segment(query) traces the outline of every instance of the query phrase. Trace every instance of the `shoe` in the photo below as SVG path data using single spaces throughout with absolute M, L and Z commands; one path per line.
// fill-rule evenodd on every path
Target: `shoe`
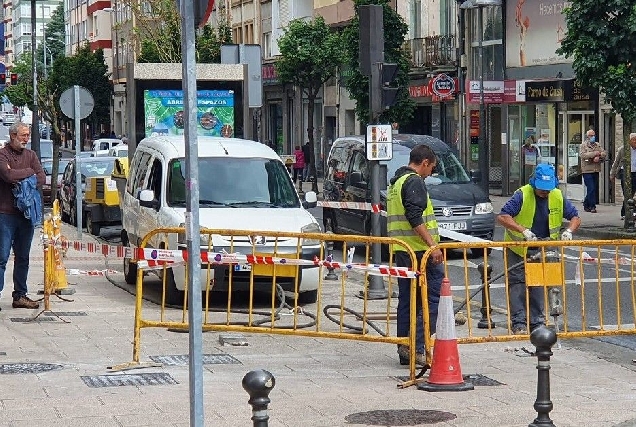
M 589 210 L 590 213 L 597 213 L 597 211 L 594 207 L 593 209 Z
M 527 335 L 527 330 L 525 326 L 513 326 L 512 331 L 513 335 Z
M 584 211 L 587 212 L 591 212 L 591 209 L 586 207 L 584 207 Z
M 21 296 L 20 298 L 16 299 L 13 300 L 12 307 L 15 308 L 38 309 L 39 307 L 39 303 L 35 301 L 32 300 L 26 296 Z
M 621 216 L 620 220 L 621 219 L 622 222 L 625 218 L 625 216 Z
M 398 353 L 399 357 L 400 365 L 409 365 L 410 359 L 409 361 L 410 354 L 409 347 L 402 345 L 398 345 Z M 426 356 L 422 353 L 416 353 L 415 362 L 416 366 L 421 367 L 426 366 Z

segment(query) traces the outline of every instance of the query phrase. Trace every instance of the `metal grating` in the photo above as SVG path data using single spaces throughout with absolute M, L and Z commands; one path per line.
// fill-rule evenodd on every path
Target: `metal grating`
M 46 316 L 41 315 L 36 318 L 26 317 L 28 318 L 20 317 L 14 317 L 10 318 L 11 322 L 21 323 L 38 322 L 48 322 L 55 321 L 58 319 L 57 318 Z
M 89 387 L 94 388 L 124 386 L 166 385 L 180 384 L 167 373 L 159 373 L 124 374 L 88 376 L 81 376 L 82 381 Z
M 492 386 L 505 385 L 498 381 L 483 375 L 479 374 L 468 374 L 463 376 L 464 381 L 472 383 L 475 386 Z
M 165 356 L 150 356 L 149 358 L 154 362 L 169 366 L 184 366 L 189 364 L 189 355 L 167 355 Z M 239 360 L 228 354 L 204 354 L 202 358 L 203 360 L 203 364 L 242 364 Z
M 404 410 L 376 410 L 351 414 L 347 415 L 344 419 L 350 424 L 361 424 L 375 426 L 384 426 L 388 427 L 395 426 L 412 426 L 426 424 L 436 424 L 440 422 L 448 421 L 458 418 L 454 413 L 432 410 L 426 410 L 406 409 Z
M 61 369 L 64 367 L 58 364 L 36 363 L 8 363 L 6 364 L 0 364 L 0 374 L 16 374 L 37 373 L 46 372 Z

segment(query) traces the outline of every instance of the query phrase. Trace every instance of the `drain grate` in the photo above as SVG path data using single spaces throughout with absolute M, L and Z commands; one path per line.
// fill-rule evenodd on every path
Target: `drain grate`
M 426 424 L 435 424 L 441 422 L 448 421 L 458 418 L 455 414 L 447 412 L 432 410 L 421 410 L 407 409 L 405 410 L 376 410 L 351 414 L 346 416 L 345 419 L 349 424 L 361 424 L 375 426 L 384 426 L 388 427 L 395 426 L 412 426 Z
M 34 363 L 8 363 L 6 364 L 0 364 L 0 374 L 16 374 L 37 373 L 46 372 L 61 369 L 64 367 L 58 364 Z
M 184 366 L 189 364 L 189 355 L 167 355 L 165 356 L 150 356 L 149 358 L 154 362 L 160 363 L 164 365 L 173 366 Z M 239 360 L 228 354 L 204 354 L 202 358 L 203 360 L 203 364 L 242 364 Z
M 89 387 L 94 388 L 122 386 L 134 386 L 157 385 L 167 385 L 178 384 L 178 382 L 167 373 L 142 373 L 140 374 L 122 374 L 108 375 L 86 376 L 81 376 L 82 381 Z
M 468 374 L 463 376 L 464 381 L 472 383 L 475 386 L 496 386 L 503 385 L 505 384 L 498 381 L 483 375 L 479 374 Z
M 13 322 L 20 323 L 24 323 L 35 322 L 33 323 L 42 322 L 46 322 L 57 321 L 58 319 L 56 318 L 43 315 L 39 315 L 36 319 L 28 317 L 29 318 L 17 317 L 13 317 L 9 319 Z

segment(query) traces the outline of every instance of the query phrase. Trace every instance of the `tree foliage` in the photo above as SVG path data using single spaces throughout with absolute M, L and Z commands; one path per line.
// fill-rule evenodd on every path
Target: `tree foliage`
M 275 65 L 278 78 L 282 84 L 291 84 L 300 88 L 307 97 L 308 101 L 308 119 L 307 136 L 311 146 L 310 173 L 316 177 L 315 164 L 316 145 L 314 139 L 314 115 L 315 101 L 318 94 L 325 82 L 336 75 L 337 68 L 342 62 L 344 53 L 340 34 L 331 30 L 322 17 L 317 17 L 310 21 L 296 20 L 291 22 L 278 42 L 281 56 Z
M 359 58 L 359 50 L 360 44 L 359 35 L 360 23 L 358 10 L 361 5 L 383 5 L 384 33 L 384 62 L 398 64 L 398 74 L 396 80 L 401 89 L 397 94 L 396 104 L 380 116 L 380 122 L 406 122 L 412 117 L 415 107 L 414 101 L 410 99 L 408 91 L 410 63 L 409 53 L 404 47 L 405 36 L 408 32 L 408 26 L 403 19 L 390 5 L 389 0 L 354 0 L 355 14 L 351 22 L 344 30 L 343 37 L 346 53 L 345 64 L 347 68 L 343 81 L 352 98 L 356 100 L 356 113 L 359 120 L 365 124 L 369 118 L 369 78 L 360 73 Z
M 139 46 L 140 52 L 137 61 L 143 63 L 180 63 L 182 58 L 181 51 L 181 17 L 177 7 L 177 2 L 173 0 L 146 0 L 142 2 L 135 0 L 124 0 L 120 3 L 129 8 L 136 24 L 130 35 L 133 43 Z M 232 43 L 231 29 L 227 18 L 224 13 L 220 13 L 218 24 L 215 29 L 209 24 L 196 34 L 196 59 L 198 63 L 207 63 L 220 62 L 220 48 L 222 44 Z M 124 29 L 126 23 L 119 23 L 120 29 Z
M 573 59 L 572 66 L 582 85 L 600 90 L 610 101 L 613 109 L 622 116 L 624 123 L 623 129 L 624 167 L 625 172 L 631 170 L 631 150 L 629 144 L 629 134 L 633 128 L 636 117 L 636 57 L 636 7 L 633 0 L 576 0 L 565 11 L 567 32 L 557 52 Z M 624 179 L 625 195 L 634 194 L 630 179 Z M 628 215 L 625 219 L 627 225 Z
M 601 90 L 611 101 L 612 107 L 626 120 L 630 122 L 636 119 L 636 41 L 636 9 L 633 0 L 578 0 L 565 10 L 567 32 L 557 52 L 573 59 L 572 65 L 577 77 L 583 85 Z
M 51 67 L 53 61 L 57 58 L 65 55 L 65 33 L 64 10 L 63 3 L 59 3 L 61 4 L 55 9 L 51 15 L 50 21 L 47 24 L 44 31 L 46 44 L 46 59 L 47 69 Z M 38 63 L 37 67 L 40 71 L 44 69 L 44 44 L 38 44 L 36 51 L 36 59 Z

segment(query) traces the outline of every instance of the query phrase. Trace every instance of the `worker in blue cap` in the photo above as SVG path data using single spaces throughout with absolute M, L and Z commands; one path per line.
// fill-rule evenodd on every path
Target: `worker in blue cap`
M 572 240 L 573 233 L 579 228 L 581 222 L 577 210 L 558 188 L 558 181 L 553 164 L 541 163 L 536 166 L 534 173 L 529 179 L 529 183 L 516 190 L 511 198 L 506 202 L 497 218 L 498 222 L 505 228 L 504 241 L 535 241 L 539 239 L 564 240 Z M 509 266 L 519 265 L 509 270 L 508 277 L 510 316 L 513 334 L 527 334 L 525 266 L 523 262 L 526 257 L 527 247 L 510 247 L 506 249 Z M 529 291 L 530 329 L 531 331 L 545 323 L 545 316 L 543 310 L 544 300 L 543 287 L 532 287 Z M 564 217 L 569 221 L 567 229 L 560 233 Z

